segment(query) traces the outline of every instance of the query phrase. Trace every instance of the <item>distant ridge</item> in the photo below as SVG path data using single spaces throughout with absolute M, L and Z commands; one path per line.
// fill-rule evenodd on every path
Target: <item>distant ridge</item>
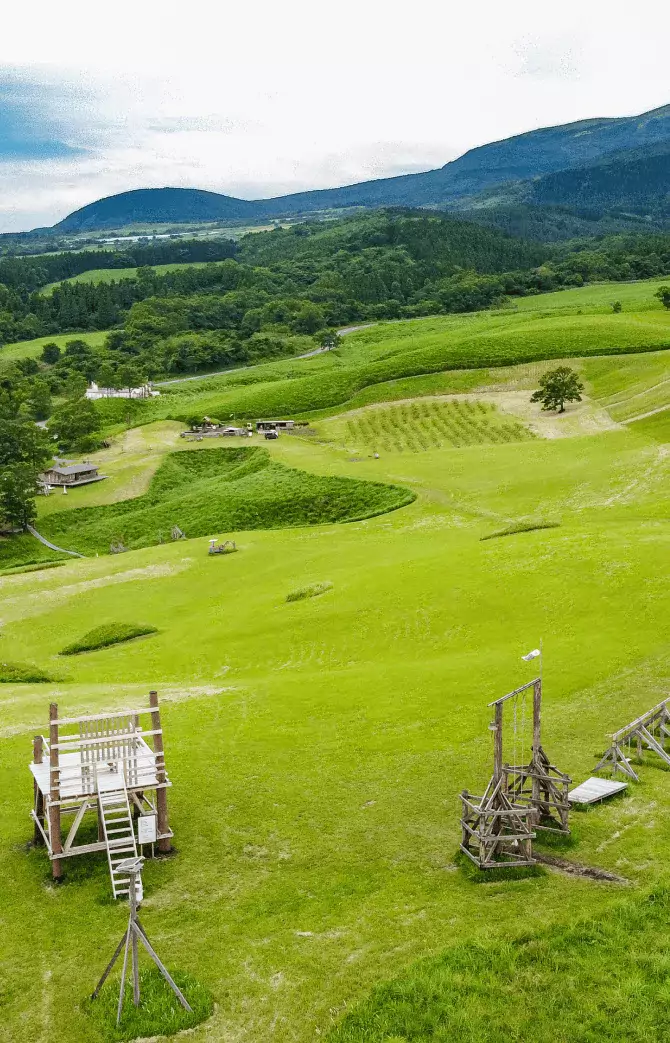
M 98 200 L 79 209 L 54 226 L 53 230 L 59 232 L 80 232 L 90 230 L 113 229 L 124 225 L 148 223 L 180 223 L 256 217 L 256 207 L 253 203 L 206 190 L 165 187 L 161 188 L 132 190 Z
M 264 200 L 248 201 L 204 190 L 176 188 L 140 189 L 101 199 L 74 212 L 53 227 L 55 233 L 95 231 L 130 225 L 247 219 L 256 220 L 351 207 L 432 207 L 463 210 L 490 205 L 498 187 L 503 196 L 535 204 L 590 205 L 588 184 L 598 185 L 598 205 L 663 210 L 670 185 L 670 104 L 636 116 L 584 120 L 562 126 L 542 128 L 475 148 L 437 170 L 363 182 L 339 188 L 308 191 Z M 563 172 L 585 170 L 582 177 L 556 177 Z M 618 189 L 614 183 L 620 172 L 627 184 Z

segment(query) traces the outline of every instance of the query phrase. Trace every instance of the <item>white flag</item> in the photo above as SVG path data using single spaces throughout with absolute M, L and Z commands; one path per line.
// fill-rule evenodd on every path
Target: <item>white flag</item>
M 525 661 L 530 661 L 540 656 L 541 654 L 540 649 L 536 649 L 521 657 Z

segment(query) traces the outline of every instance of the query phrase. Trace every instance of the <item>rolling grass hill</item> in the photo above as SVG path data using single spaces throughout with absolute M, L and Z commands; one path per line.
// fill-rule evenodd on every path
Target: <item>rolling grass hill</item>
M 659 825 L 670 782 L 649 756 L 623 798 L 571 817 L 573 837 L 560 852 L 566 859 L 609 870 L 632 882 L 629 888 L 547 871 L 530 878 L 478 883 L 457 859 L 459 792 L 486 785 L 492 758 L 487 702 L 531 677 L 519 655 L 545 640 L 543 742 L 553 761 L 579 782 L 590 774 L 610 732 L 660 700 L 670 680 L 667 624 L 669 475 L 667 449 L 642 423 L 623 429 L 573 438 L 452 446 L 352 460 L 348 450 L 304 438 L 283 438 L 269 447 L 272 465 L 330 481 L 347 479 L 410 488 L 418 498 L 406 508 L 353 524 L 234 532 L 240 554 L 208 559 L 206 537 L 73 562 L 47 571 L 0 577 L 3 647 L 48 675 L 67 672 L 57 683 L 3 684 L 0 784 L 7 797 L 0 820 L 3 1028 L 9 1039 L 44 1035 L 44 1009 L 68 1028 L 68 1043 L 103 1043 L 106 1027 L 88 1014 L 85 1000 L 124 928 L 126 912 L 110 903 L 107 864 L 96 856 L 69 862 L 63 886 L 52 888 L 43 851 L 27 849 L 32 788 L 26 765 L 34 732 L 44 730 L 51 699 L 67 714 L 144 703 L 150 687 L 161 694 L 176 856 L 146 863 L 142 921 L 171 970 L 196 978 L 215 996 L 216 1010 L 191 1036 L 195 1043 L 224 1038 L 306 1043 L 311 1040 L 468 1039 L 491 1042 L 512 1027 L 520 1039 L 559 1039 L 588 1043 L 615 1028 L 663 1039 L 669 1027 L 664 997 L 667 837 Z M 152 637 L 58 661 L 59 652 L 94 627 L 139 621 L 158 630 Z M 597 385 L 613 393 L 640 386 L 647 355 L 585 359 Z M 78 511 L 74 494 L 49 522 L 71 515 L 70 532 L 94 545 L 109 507 Z M 480 537 L 525 521 L 562 523 L 483 543 Z M 170 456 L 162 502 L 171 507 L 175 456 Z M 224 451 L 205 449 L 176 454 L 200 464 Z M 227 483 L 200 477 L 201 491 L 216 497 Z M 287 601 L 291 593 L 326 588 L 326 595 Z M 128 499 L 117 519 L 138 506 Z M 253 474 L 238 482 L 251 491 Z
M 123 279 L 135 278 L 137 274 L 137 268 L 117 268 L 115 269 L 95 269 L 84 272 L 64 280 L 46 285 L 41 292 L 47 294 L 52 292 L 55 287 L 60 285 L 64 282 L 71 283 L 89 283 L 93 284 L 117 282 Z M 175 262 L 177 263 L 161 264 L 152 266 L 157 275 L 186 268 L 201 268 L 207 263 L 219 263 L 217 262 Z
M 69 341 L 75 339 L 83 340 L 92 346 L 103 344 L 107 335 L 107 331 L 89 332 L 51 335 L 32 340 L 3 345 L 0 349 L 0 372 L 4 366 L 23 358 L 38 358 L 45 344 L 54 342 L 62 348 Z
M 509 309 L 386 323 L 345 336 L 339 349 L 308 359 L 278 362 L 235 373 L 170 386 L 160 398 L 137 410 L 134 422 L 166 418 L 183 419 L 194 414 L 252 419 L 259 416 L 306 415 L 364 403 L 358 397 L 367 389 L 367 402 L 386 398 L 390 383 L 425 375 L 425 393 L 432 393 L 440 387 L 463 392 L 479 380 L 462 374 L 467 369 L 494 369 L 527 362 L 647 352 L 670 345 L 670 314 L 653 296 L 662 279 L 628 284 L 610 283 L 520 299 Z M 118 423 L 124 410 L 111 401 L 100 406 L 108 423 Z M 614 315 L 611 301 L 622 300 L 623 312 Z M 460 375 L 445 380 L 444 371 L 461 371 Z M 401 390 L 392 397 L 405 397 Z

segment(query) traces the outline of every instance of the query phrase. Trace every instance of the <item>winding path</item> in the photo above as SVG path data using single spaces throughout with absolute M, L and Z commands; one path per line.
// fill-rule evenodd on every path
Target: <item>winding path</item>
M 251 370 L 257 366 L 267 365 L 270 359 L 252 366 L 230 368 L 178 378 L 153 382 L 153 387 L 161 387 L 190 381 L 205 380 L 212 377 Z M 324 347 L 319 347 L 309 352 L 291 358 L 274 361 L 292 361 L 311 358 L 327 352 L 330 348 Z M 368 323 L 362 325 L 352 326 L 339 329 L 336 334 L 341 337 L 368 328 L 377 323 Z

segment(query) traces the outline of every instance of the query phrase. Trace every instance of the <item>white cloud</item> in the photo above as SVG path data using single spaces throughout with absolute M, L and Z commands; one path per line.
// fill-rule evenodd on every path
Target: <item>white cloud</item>
M 33 5 L 13 5 L 3 13 L 0 70 L 41 85 L 44 105 L 55 121 L 52 99 L 57 94 L 58 137 L 87 151 L 79 159 L 0 164 L 0 230 L 49 223 L 95 198 L 129 188 L 163 184 L 202 187 L 253 198 L 437 167 L 472 146 L 537 127 L 594 116 L 631 114 L 667 102 L 667 44 L 670 13 L 649 0 L 638 0 L 633 25 L 619 2 L 563 0 L 557 33 L 554 11 L 529 0 L 462 6 L 417 0 L 410 6 L 372 0 L 344 0 L 328 8 L 303 0 L 254 0 L 238 5 L 202 0 L 176 4 L 176 0 L 119 0 L 102 15 L 94 13 L 89 0 L 34 0 Z

